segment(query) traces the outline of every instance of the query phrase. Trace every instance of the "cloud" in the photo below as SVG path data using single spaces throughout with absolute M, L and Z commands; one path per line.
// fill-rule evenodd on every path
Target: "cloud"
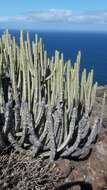
M 5 22 L 9 21 L 10 18 L 8 17 L 1 17 L 0 15 L 0 22 Z
M 107 10 L 98 10 L 94 11 L 90 11 L 84 12 L 78 15 L 75 15 L 73 21 L 73 22 L 83 24 L 81 23 L 86 24 L 107 24 Z
M 28 22 L 41 23 L 60 23 L 77 24 L 107 24 L 107 10 L 102 10 L 82 12 L 78 14 L 79 13 L 75 13 L 70 10 L 58 9 L 50 9 L 48 10 L 40 10 L 29 12 L 23 15 L 21 15 L 10 17 L 0 17 L 0 22 L 23 22 L 30 23 Z
M 72 17 L 72 12 L 71 10 L 67 10 L 59 9 L 60 10 L 56 9 L 58 10 L 54 9 L 48 9 L 50 10 L 42 11 L 36 11 L 30 12 L 26 14 L 26 19 L 27 21 L 36 22 L 63 22 L 68 21 L 69 18 Z

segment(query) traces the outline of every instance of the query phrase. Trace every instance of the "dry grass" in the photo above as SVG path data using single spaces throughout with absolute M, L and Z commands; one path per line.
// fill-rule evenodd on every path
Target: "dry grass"
M 59 180 L 60 176 L 58 176 L 50 170 L 51 166 L 51 165 L 48 160 L 44 160 L 40 157 L 39 157 L 36 159 L 32 159 L 32 158 L 29 151 L 24 151 L 20 153 L 15 151 L 13 152 L 9 153 L 11 154 L 0 155 L 0 190 L 43 190 L 47 190 L 51 189 L 51 190 L 55 189 L 55 185 L 58 180 Z

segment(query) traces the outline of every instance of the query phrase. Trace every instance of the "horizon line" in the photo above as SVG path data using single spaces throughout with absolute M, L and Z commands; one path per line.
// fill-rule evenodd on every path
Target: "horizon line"
M 0 28 L 0 31 L 7 31 L 5 30 L 14 31 L 22 31 L 20 30 L 27 32 L 25 31 L 30 31 L 45 32 L 74 32 L 78 33 L 79 31 L 79 33 L 83 32 L 88 33 L 107 33 L 107 30 L 88 30 L 82 29 L 84 30 L 79 29 L 81 30 L 75 29 L 41 29 L 37 28 L 39 29 L 34 28 L 36 29 L 32 28 L 21 28 L 23 29 L 19 28 Z

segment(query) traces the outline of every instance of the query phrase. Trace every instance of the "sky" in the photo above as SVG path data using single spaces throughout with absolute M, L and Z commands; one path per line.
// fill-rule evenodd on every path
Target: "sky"
M 83 30 L 90 31 L 107 31 L 107 0 L 52 0 L 0 0 L 0 28 L 13 29 L 25 29 L 46 30 L 74 30 L 85 31 Z

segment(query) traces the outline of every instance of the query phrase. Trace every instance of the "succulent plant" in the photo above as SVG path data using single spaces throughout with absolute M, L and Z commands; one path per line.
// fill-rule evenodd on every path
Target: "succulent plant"
M 20 40 L 20 46 L 16 43 L 14 36 L 13 39 L 7 30 L 2 36 L 0 40 L 0 129 L 0 149 L 1 151 L 10 144 L 13 148 L 21 147 L 25 148 L 26 143 L 31 149 L 33 156 L 35 156 L 41 153 L 45 156 L 49 156 L 51 161 L 60 157 L 82 157 L 86 155 L 94 143 L 102 125 L 102 116 L 94 119 L 95 121 L 92 126 L 90 124 L 94 102 L 95 102 L 97 83 L 93 84 L 93 69 L 87 74 L 85 69 L 84 69 L 80 78 L 80 66 L 81 54 L 79 50 L 75 64 L 72 64 L 70 60 L 65 62 L 63 55 L 56 51 L 54 57 L 50 58 L 47 57 L 47 53 L 40 37 L 40 40 L 36 34 L 35 39 L 31 44 L 29 34 L 27 32 L 27 38 L 25 41 L 23 31 L 21 31 Z M 7 144 L 5 141 L 7 138 Z

